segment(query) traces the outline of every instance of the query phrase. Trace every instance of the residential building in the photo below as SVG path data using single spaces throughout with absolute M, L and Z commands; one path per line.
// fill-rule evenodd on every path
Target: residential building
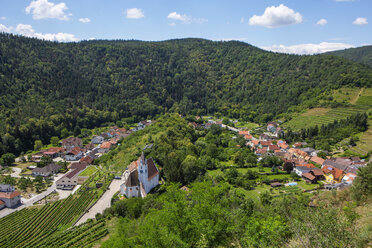
M 83 141 L 79 138 L 75 137 L 72 137 L 68 138 L 62 141 L 62 147 L 66 149 L 68 151 L 70 151 L 75 147 L 83 148 Z
M 352 184 L 357 175 L 353 173 L 347 173 L 342 179 L 342 183 L 350 185 Z
M 13 192 L 15 191 L 15 187 L 11 185 L 7 184 L 0 184 L 0 192 Z
M 79 177 L 78 175 L 84 170 L 85 170 L 88 164 L 86 163 L 72 163 L 70 167 L 71 171 L 69 172 L 64 176 L 58 180 L 57 179 L 56 186 L 57 184 L 57 189 L 68 190 L 72 190 L 75 186 L 79 184 Z
M 99 153 L 107 153 L 111 148 L 112 144 L 108 141 L 104 142 L 100 145 L 100 146 L 98 150 Z
M 314 157 L 311 157 L 310 161 L 315 163 L 319 165 L 323 165 L 323 164 L 325 160 L 322 158 L 316 156 L 312 156 Z
M 102 144 L 104 141 L 104 137 L 100 136 L 94 136 L 91 141 L 92 144 Z
M 15 191 L 13 192 L 0 192 L 0 200 L 5 203 L 3 204 L 1 204 L 9 208 L 15 207 L 21 203 L 21 196 L 19 191 Z
M 80 147 L 73 147 L 70 151 L 66 153 L 65 158 L 66 161 L 76 161 L 80 159 L 83 155 L 82 150 L 81 151 Z
M 54 163 L 50 164 L 41 168 L 36 168 L 32 170 L 32 176 L 37 177 L 35 176 L 40 176 L 47 177 L 52 175 L 58 173 L 58 172 L 61 168 L 61 166 Z

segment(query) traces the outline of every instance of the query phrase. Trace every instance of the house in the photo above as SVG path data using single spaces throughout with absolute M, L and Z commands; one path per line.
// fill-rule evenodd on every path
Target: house
M 260 141 L 260 146 L 261 144 L 262 148 L 266 148 L 264 147 L 268 148 L 272 143 L 269 141 Z
M 323 166 L 322 169 L 326 182 L 330 184 L 337 183 L 341 182 L 342 179 L 344 174 L 343 171 L 335 167 L 331 166 Z
M 7 184 L 0 184 L 0 192 L 13 192 L 15 191 L 15 187 L 11 185 Z
M 342 179 L 342 183 L 350 185 L 352 184 L 357 175 L 353 173 L 347 173 Z
M 151 124 L 151 121 L 140 121 L 137 125 L 137 130 L 139 130 L 143 129 L 147 126 Z
M 315 176 L 316 180 L 323 180 L 324 178 L 324 174 L 322 170 L 317 168 L 315 168 L 311 170 L 311 173 Z
M 266 148 L 256 149 L 255 152 L 256 155 L 260 156 L 266 153 L 267 151 L 267 146 Z
M 248 135 L 244 135 L 244 139 L 247 140 L 252 140 L 253 138 L 253 136 L 249 134 Z
M 110 142 L 106 141 L 107 142 L 103 142 L 100 146 L 98 150 L 99 153 L 107 153 L 111 148 L 112 144 Z
M 92 144 L 102 144 L 105 138 L 101 136 L 94 136 L 91 141 Z
M 84 162 L 88 164 L 93 164 L 91 163 L 95 160 L 90 156 L 88 156 L 90 155 L 86 156 L 80 159 L 79 162 L 82 162 L 80 163 Z
M 21 196 L 19 191 L 14 191 L 12 192 L 0 192 L 0 200 L 5 203 L 3 204 L 1 204 L 9 208 L 15 207 L 21 203 Z
M 316 181 L 317 181 L 315 176 L 311 173 L 309 172 L 304 173 L 302 174 L 302 178 L 306 181 L 312 183 L 316 183 Z
M 280 148 L 276 145 L 269 145 L 268 148 L 269 151 L 274 151 L 279 150 L 280 152 Z
M 61 166 L 54 163 L 53 163 L 51 164 L 50 164 L 41 168 L 36 168 L 32 170 L 32 176 L 34 176 L 35 177 L 41 175 L 39 176 L 47 177 L 52 175 L 58 173 L 58 172 L 61 168 Z
M 65 158 L 66 161 L 76 161 L 80 159 L 83 155 L 82 150 L 78 147 L 74 147 L 73 149 L 66 153 Z
M 316 149 L 312 148 L 306 147 L 308 148 L 303 148 L 301 149 L 302 151 L 307 153 L 307 155 L 311 156 L 312 153 L 316 151 L 314 150 Z
M 281 149 L 286 150 L 290 147 L 289 146 L 286 142 L 282 141 L 281 143 L 279 140 L 278 145 Z
M 75 137 L 72 137 L 68 138 L 62 141 L 62 147 L 66 149 L 67 151 L 71 151 L 74 147 L 77 147 L 82 148 L 83 146 L 83 141 L 79 138 Z
M 122 194 L 129 198 L 134 197 L 145 197 L 153 188 L 159 184 L 159 172 L 152 158 L 146 159 L 143 152 L 138 160 L 132 162 L 124 173 L 125 182 L 120 186 Z
M 246 136 L 244 135 L 249 135 L 249 131 L 239 131 L 239 135 Z
M 272 122 L 268 122 L 267 125 L 267 131 L 271 132 L 272 133 L 276 133 L 278 125 L 276 124 L 278 123 Z
M 47 150 L 43 152 L 43 155 L 52 157 L 53 158 L 59 157 L 62 156 L 65 151 L 65 148 L 61 147 L 52 147 Z
M 57 179 L 56 186 L 57 184 L 57 189 L 68 190 L 72 190 L 79 182 L 79 177 L 78 175 L 84 170 L 85 170 L 88 164 L 83 162 L 84 163 L 72 163 L 70 167 L 71 171 L 69 172 L 64 176 L 58 180 Z
M 315 156 L 311 157 L 310 161 L 315 163 L 319 165 L 323 165 L 323 164 L 325 160 L 319 157 Z
M 304 166 L 296 166 L 294 169 L 294 171 L 298 176 L 303 177 L 301 176 L 305 173 L 309 173 L 311 170 L 311 168 Z

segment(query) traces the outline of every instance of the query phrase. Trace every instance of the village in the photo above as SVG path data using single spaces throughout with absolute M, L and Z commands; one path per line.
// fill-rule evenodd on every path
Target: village
M 94 165 L 94 160 L 100 157 L 116 147 L 120 141 L 128 137 L 132 133 L 143 129 L 151 124 L 151 120 L 138 122 L 137 126 L 128 130 L 114 126 L 110 127 L 108 131 L 104 132 L 99 135 L 93 135 L 90 143 L 83 145 L 82 139 L 75 137 L 70 137 L 61 141 L 59 147 L 51 147 L 32 154 L 27 156 L 27 164 L 34 164 L 28 166 L 22 170 L 16 167 L 9 167 L 14 171 L 9 175 L 3 175 L 9 179 L 17 178 L 23 180 L 29 180 L 30 184 L 34 184 L 39 187 L 34 194 L 27 193 L 27 190 L 21 191 L 16 189 L 15 185 L 5 184 L 0 184 L 0 217 L 3 217 L 13 212 L 40 202 L 44 198 L 53 193 L 60 195 L 56 199 L 63 199 L 76 192 L 89 178 L 92 175 L 98 170 L 96 165 Z M 116 193 L 123 185 L 120 184 L 110 192 Z M 102 187 L 102 183 L 94 183 L 97 188 Z M 117 175 L 114 179 L 120 180 L 122 175 Z M 157 170 L 152 167 L 154 174 Z M 131 185 L 135 186 L 133 180 Z M 137 188 L 141 185 L 137 184 Z M 36 165 L 43 165 L 41 167 Z M 26 158 L 21 159 L 26 160 Z
M 284 132 L 279 123 L 270 121 L 265 126 L 257 128 L 260 134 L 252 135 L 250 130 L 246 130 L 246 128 L 237 128 L 223 124 L 221 119 L 214 120 L 209 116 L 206 122 L 202 124 L 194 122 L 188 122 L 194 128 L 209 128 L 213 125 L 217 125 L 236 133 L 245 139 L 247 145 L 257 156 L 258 164 L 264 157 L 273 156 L 279 158 L 283 164 L 276 169 L 292 174 L 292 178 L 300 179 L 307 184 L 316 184 L 320 187 L 310 187 L 314 189 L 327 189 L 325 190 L 336 189 L 351 186 L 360 168 L 366 166 L 368 162 L 358 157 L 332 157 L 328 155 L 324 156 L 326 153 L 308 146 L 307 142 L 296 142 L 291 145 L 287 144 L 286 140 L 280 138 Z M 271 187 L 292 186 L 298 185 L 295 181 L 284 184 L 274 179 L 270 181 Z M 235 123 L 239 120 L 229 120 L 229 123 Z M 197 120 L 203 117 L 196 116 Z M 319 153 L 323 157 L 318 157 Z M 293 176 L 294 174 L 298 177 Z

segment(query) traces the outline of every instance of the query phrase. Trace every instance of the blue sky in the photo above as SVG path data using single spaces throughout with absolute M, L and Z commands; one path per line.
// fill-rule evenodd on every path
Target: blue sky
M 0 31 L 14 33 L 37 38 L 65 42 L 92 39 L 118 39 L 163 40 L 176 38 L 195 37 L 217 40 L 240 40 L 265 49 L 277 51 L 302 54 L 307 53 L 314 53 L 372 44 L 372 0 L 228 0 L 79 0 L 0 0 Z

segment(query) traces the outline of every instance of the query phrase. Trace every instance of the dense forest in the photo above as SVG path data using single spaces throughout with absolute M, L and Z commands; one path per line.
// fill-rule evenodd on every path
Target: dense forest
M 41 140 L 44 144 L 49 143 L 51 136 L 62 137 L 77 128 L 91 128 L 109 123 L 118 123 L 135 121 L 167 112 L 178 112 L 184 114 L 216 114 L 258 122 L 265 122 L 282 113 L 295 110 L 294 106 L 311 107 L 316 106 L 321 92 L 327 89 L 350 85 L 361 87 L 372 87 L 372 68 L 341 58 L 329 55 L 299 56 L 267 52 L 242 42 L 216 42 L 199 39 L 187 39 L 158 42 L 128 41 L 85 41 L 77 43 L 61 43 L 45 41 L 0 33 L 0 155 L 9 152 L 16 154 L 31 149 L 35 140 Z
M 364 47 L 353 48 L 342 50 L 331 52 L 328 53 L 334 55 L 338 56 L 352 60 L 356 62 L 357 62 L 371 66 L 372 66 L 372 46 L 362 46 Z

